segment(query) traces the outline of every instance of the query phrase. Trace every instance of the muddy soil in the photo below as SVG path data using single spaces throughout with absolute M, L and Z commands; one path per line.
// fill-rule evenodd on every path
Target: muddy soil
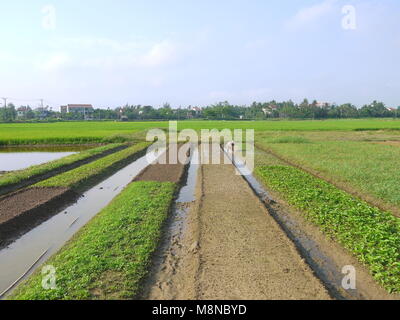
M 185 225 L 183 235 L 179 241 L 178 252 L 173 250 L 162 260 L 157 272 L 152 277 L 152 283 L 144 293 L 143 298 L 159 300 L 170 299 L 246 299 L 327 299 L 331 298 L 324 286 L 301 257 L 296 248 L 265 208 L 242 177 L 236 175 L 234 165 L 202 165 L 200 169 L 197 188 L 197 201 L 191 204 Z
M 0 248 L 4 247 L 20 235 L 30 230 L 51 216 L 54 211 L 61 208 L 70 202 L 76 200 L 79 196 L 74 192 L 66 188 L 31 188 L 11 194 L 0 199 Z
M 182 178 L 184 175 L 187 163 L 176 163 L 178 159 L 173 159 L 172 164 L 170 162 L 170 150 L 166 150 L 166 163 L 154 163 L 149 166 L 134 179 L 134 181 L 146 181 L 167 182 L 180 183 Z M 189 149 L 189 145 L 179 145 L 180 152 L 185 152 L 188 158 L 190 156 Z
M 170 182 L 179 183 L 184 172 L 185 166 L 180 164 L 154 164 L 156 165 L 151 165 L 136 178 L 135 177 L 134 181 L 149 181 L 166 182 Z

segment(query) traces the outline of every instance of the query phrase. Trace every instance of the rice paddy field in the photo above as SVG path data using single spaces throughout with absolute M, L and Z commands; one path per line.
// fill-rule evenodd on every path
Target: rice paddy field
M 0 145 L 17 144 L 31 144 L 56 143 L 60 144 L 69 143 L 105 142 L 109 142 L 121 139 L 129 139 L 131 135 L 139 132 L 153 128 L 168 128 L 168 122 L 59 122 L 56 123 L 0 124 Z M 185 121 L 179 122 L 178 129 L 192 129 L 196 130 L 205 129 L 244 129 L 249 128 L 259 131 L 333 131 L 400 130 L 400 120 L 369 120 L 338 120 L 316 121 Z
M 53 227 L 58 223 L 72 230 L 76 222 L 80 227 L 60 244 L 60 250 L 47 255 L 47 251 L 34 261 L 54 265 L 59 271 L 57 290 L 47 291 L 42 288 L 42 275 L 37 265 L 15 282 L 0 271 L 0 294 L 16 288 L 10 299 L 202 299 L 233 298 L 225 292 L 239 291 L 237 299 L 272 299 L 276 298 L 321 299 L 399 299 L 400 289 L 400 159 L 400 121 L 391 119 L 304 121 L 183 121 L 178 123 L 178 130 L 189 129 L 255 129 L 255 170 L 251 180 L 234 176 L 235 159 L 227 166 L 183 164 L 149 165 L 143 155 L 150 143 L 145 141 L 146 131 L 153 128 L 168 129 L 168 122 L 72 122 L 21 124 L 0 124 L 0 146 L 35 145 L 90 145 L 89 149 L 52 162 L 0 175 L 0 186 L 4 189 L 0 201 L 0 230 L 13 236 L 5 240 L 12 250 L 0 246 L 0 259 L 12 258 L 13 250 L 39 234 L 38 228 L 45 227 L 47 219 Z M 357 270 L 357 289 L 343 289 L 340 279 L 343 265 L 353 264 Z M 92 218 L 83 223 L 77 218 L 67 220 L 70 209 L 84 214 L 88 201 L 94 201 L 88 208 L 94 212 Z M 103 191 L 111 201 L 98 208 L 95 203 Z M 269 261 L 279 261 L 289 267 L 282 269 Z M 254 287 L 250 281 L 258 278 L 259 287 Z M 214 257 L 212 253 L 220 247 L 225 248 Z M 11 234 L 17 229 L 23 230 L 23 234 Z M 37 195 L 38 199 L 29 199 L 30 194 Z M 194 154 L 185 152 L 190 159 Z M 20 229 L 18 224 L 28 224 Z

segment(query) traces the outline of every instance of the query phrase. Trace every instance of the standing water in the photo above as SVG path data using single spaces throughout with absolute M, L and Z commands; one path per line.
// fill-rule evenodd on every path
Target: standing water
M 178 196 L 173 206 L 171 214 L 168 218 L 160 245 L 154 255 L 150 272 L 145 282 L 143 291 L 141 295 L 141 299 L 152 299 L 151 291 L 160 289 L 162 294 L 161 286 L 168 283 L 175 273 L 181 261 L 182 253 L 182 242 L 186 229 L 188 215 L 192 205 L 196 199 L 195 192 L 198 177 L 199 163 L 199 150 L 195 147 L 191 147 L 192 152 L 186 179 L 183 184 Z
M 87 149 L 91 147 L 84 147 L 83 149 L 80 147 L 58 146 L 56 147 L 0 147 L 0 172 L 14 171 L 24 169 L 34 165 L 38 165 L 64 157 L 78 152 Z
M 111 202 L 111 200 L 121 192 L 133 179 L 137 175 L 150 164 L 150 159 L 156 159 L 155 153 L 143 157 L 134 162 L 99 184 L 88 191 L 74 204 L 54 216 L 34 229 L 24 235 L 6 248 L 0 251 L 0 298 L 5 294 L 10 292 L 19 282 L 31 274 L 35 269 L 46 261 L 49 257 L 55 253 L 82 227 L 86 224 L 98 213 Z

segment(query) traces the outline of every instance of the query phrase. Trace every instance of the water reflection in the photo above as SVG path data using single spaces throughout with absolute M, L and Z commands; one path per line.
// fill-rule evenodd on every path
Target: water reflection
M 16 147 L 11 146 L 7 147 L 0 147 L 0 172 L 14 171 L 24 169 L 31 166 L 41 164 L 61 158 L 93 147 L 94 146 L 59 146 L 37 147 L 32 146 Z

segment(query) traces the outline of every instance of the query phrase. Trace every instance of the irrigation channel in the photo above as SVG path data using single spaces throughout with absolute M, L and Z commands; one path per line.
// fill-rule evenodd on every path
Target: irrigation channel
M 173 206 L 171 214 L 167 220 L 164 227 L 163 234 L 160 245 L 154 254 L 152 263 L 149 274 L 145 280 L 140 297 L 142 299 L 147 299 L 151 298 L 151 292 L 154 290 L 163 291 L 168 289 L 163 285 L 168 283 L 175 273 L 181 258 L 184 236 L 187 231 L 187 218 L 196 199 L 196 188 L 200 163 L 200 157 L 198 147 L 191 146 L 190 160 L 188 170 L 177 198 Z
M 25 234 L 7 247 L 0 251 L 0 298 L 9 293 L 16 287 L 19 282 L 25 279 L 62 247 L 76 232 L 86 224 L 109 203 L 115 197 L 142 171 L 153 161 L 157 159 L 155 151 L 153 153 L 142 157 L 135 161 L 84 193 L 77 202 L 55 215 L 51 218 Z

